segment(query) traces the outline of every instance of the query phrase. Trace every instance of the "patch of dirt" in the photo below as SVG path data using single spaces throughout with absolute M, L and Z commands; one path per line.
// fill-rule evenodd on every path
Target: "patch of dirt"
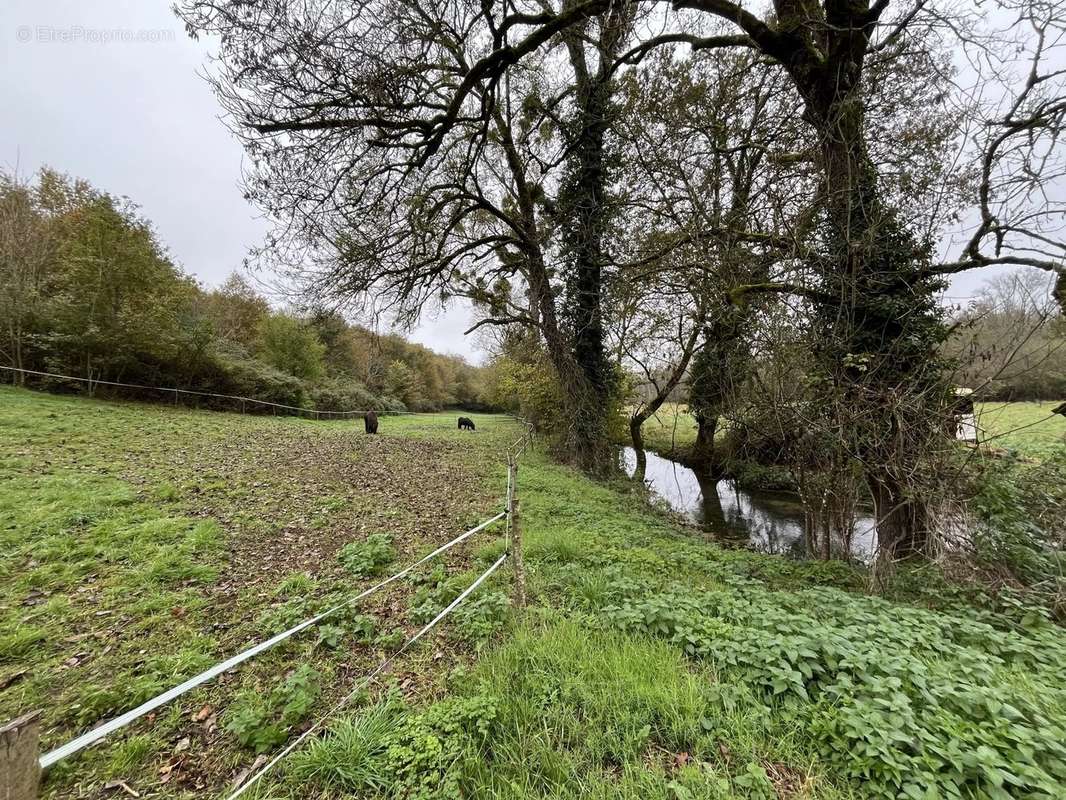
M 762 765 L 770 781 L 779 800 L 791 800 L 798 797 L 806 796 L 807 776 L 789 765 L 779 762 L 763 761 Z
M 93 421 L 90 441 L 47 451 L 50 464 L 114 476 L 133 485 L 142 500 L 170 508 L 175 516 L 192 516 L 217 521 L 226 553 L 216 582 L 201 588 L 210 598 L 210 614 L 188 614 L 180 605 L 169 609 L 170 616 L 214 638 L 219 657 L 230 655 L 262 634 L 254 620 L 284 600 L 276 594 L 277 583 L 292 573 L 306 573 L 318 582 L 314 595 L 369 586 L 380 578 L 355 579 L 336 562 L 338 548 L 374 533 L 390 534 L 396 554 L 390 573 L 502 509 L 505 479 L 502 457 L 511 432 L 456 438 L 450 423 L 437 434 L 435 420 L 419 430 L 366 435 L 359 426 L 302 425 L 251 417 L 167 414 L 149 408 Z M 221 792 L 255 762 L 255 754 L 239 749 L 224 728 L 226 711 L 239 689 L 270 690 L 294 664 L 309 663 L 326 676 L 317 708 L 326 708 L 385 657 L 386 651 L 348 639 L 337 651 L 316 647 L 310 634 L 265 654 L 137 723 L 136 731 L 153 737 L 153 756 L 124 774 L 90 781 L 59 779 L 45 790 L 50 796 L 105 798 L 150 794 Z M 452 665 L 469 659 L 471 654 L 444 639 L 427 640 L 421 648 L 404 655 L 380 681 L 396 680 L 406 694 L 433 694 L 441 690 L 435 677 L 441 663 Z M 400 628 L 410 636 L 419 626 L 408 619 L 412 587 L 402 580 L 362 601 L 358 611 L 376 616 L 380 633 Z M 117 613 L 99 618 L 70 645 L 76 655 L 85 636 L 103 645 L 135 631 L 139 620 Z M 444 563 L 451 574 L 472 566 L 471 551 L 500 534 L 494 528 L 451 551 Z M 79 603 L 95 603 L 91 574 L 74 594 Z M 116 676 L 92 675 L 104 687 Z M 2 674 L 9 685 L 22 676 Z M 103 776 L 94 759 L 93 778 Z M 47 598 L 26 596 L 30 605 Z
M 407 556 L 428 544 L 442 544 L 493 512 L 500 501 L 485 495 L 482 483 L 494 459 L 484 451 L 472 460 L 470 447 L 456 442 L 389 436 L 295 430 L 278 426 L 270 431 L 241 430 L 220 440 L 192 441 L 168 452 L 167 472 L 177 487 L 181 505 L 197 515 L 217 520 L 229 534 L 230 551 L 216 590 L 229 597 L 251 584 L 272 583 L 293 572 L 306 572 L 313 576 L 334 571 L 334 555 L 345 544 L 378 532 L 390 534 L 399 556 Z M 144 475 L 134 461 L 129 478 L 144 481 Z M 150 466 L 157 479 L 160 463 Z

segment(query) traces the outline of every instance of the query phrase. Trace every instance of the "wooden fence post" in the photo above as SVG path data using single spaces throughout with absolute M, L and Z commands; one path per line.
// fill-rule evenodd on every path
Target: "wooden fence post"
M 512 458 L 509 463 L 510 479 L 510 491 L 508 499 L 508 508 L 511 533 L 511 556 L 513 560 L 514 567 L 516 594 L 516 606 L 520 609 L 524 609 L 526 605 L 526 586 L 524 566 L 522 555 L 522 539 L 519 503 L 517 493 L 517 482 L 518 472 L 517 461 Z
M 37 800 L 40 774 L 38 746 L 39 734 L 39 711 L 34 711 L 0 726 L 0 800 Z

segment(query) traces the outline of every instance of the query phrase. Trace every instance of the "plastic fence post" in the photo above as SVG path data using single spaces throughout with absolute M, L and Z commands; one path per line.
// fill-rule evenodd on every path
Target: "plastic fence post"
M 508 510 L 510 519 L 511 537 L 511 553 L 514 565 L 516 598 L 516 606 L 520 609 L 524 609 L 526 605 L 526 584 L 523 558 L 522 553 L 522 536 L 520 518 L 520 508 L 517 485 L 518 471 L 517 460 L 511 459 L 509 464 L 510 478 L 510 492 L 508 500 Z

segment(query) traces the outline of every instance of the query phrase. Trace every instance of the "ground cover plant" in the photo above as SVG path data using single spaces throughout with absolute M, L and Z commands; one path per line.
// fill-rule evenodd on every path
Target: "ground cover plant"
M 1064 663 L 1066 639 L 1038 608 L 1011 615 L 977 602 L 947 585 L 893 601 L 864 595 L 864 575 L 844 563 L 797 562 L 718 547 L 684 534 L 646 509 L 638 495 L 626 496 L 533 456 L 521 468 L 526 545 L 534 608 L 473 666 L 451 679 L 438 702 L 411 707 L 390 699 L 367 699 L 364 708 L 337 721 L 327 735 L 301 755 L 274 794 L 296 797 L 311 791 L 327 796 L 540 798 L 1057 797 L 1066 777 Z M 396 762 L 388 743 L 413 728 L 427 731 L 426 746 Z M 423 763 L 431 784 L 410 788 L 410 759 Z M 466 702 L 481 710 L 468 718 L 454 712 Z M 478 554 L 485 563 L 498 553 L 488 545 Z M 431 721 L 453 720 L 447 730 Z
M 597 484 L 531 450 L 519 470 L 531 605 L 520 614 L 510 605 L 506 570 L 481 587 L 435 637 L 412 651 L 251 793 L 258 797 L 497 798 L 669 798 L 1056 797 L 1066 778 L 1066 643 L 1040 607 L 1005 608 L 928 578 L 890 600 L 865 596 L 865 575 L 845 562 L 800 562 L 721 547 L 655 512 L 631 483 Z M 4 388 L 0 412 L 5 591 L 0 602 L 3 717 L 36 705 L 45 708 L 47 747 L 267 634 L 286 627 L 374 580 L 352 575 L 343 554 L 359 553 L 358 564 L 400 563 L 496 509 L 502 490 L 499 456 L 513 429 L 479 420 L 477 437 L 460 437 L 446 417 L 391 421 L 386 435 L 368 438 L 349 426 L 53 397 Z M 44 796 L 110 797 L 127 787 L 160 796 L 220 793 L 261 755 L 274 752 L 450 600 L 504 550 L 502 540 L 474 539 L 459 555 L 181 701 L 50 773 Z M 426 479 L 410 487 L 413 464 Z

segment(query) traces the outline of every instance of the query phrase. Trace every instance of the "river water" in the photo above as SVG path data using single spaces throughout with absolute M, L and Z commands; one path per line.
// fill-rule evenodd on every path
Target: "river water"
M 717 541 L 768 553 L 784 555 L 798 559 L 807 558 L 803 535 L 804 519 L 802 503 L 795 494 L 787 492 L 764 492 L 739 489 L 729 480 L 714 481 L 701 480 L 692 469 L 647 450 L 645 481 L 652 495 L 686 517 Z M 873 517 L 861 513 L 856 519 L 851 556 L 860 560 L 870 560 L 875 548 L 875 529 Z M 627 474 L 632 476 L 636 468 L 636 454 L 632 447 L 625 447 L 622 452 L 622 461 Z

